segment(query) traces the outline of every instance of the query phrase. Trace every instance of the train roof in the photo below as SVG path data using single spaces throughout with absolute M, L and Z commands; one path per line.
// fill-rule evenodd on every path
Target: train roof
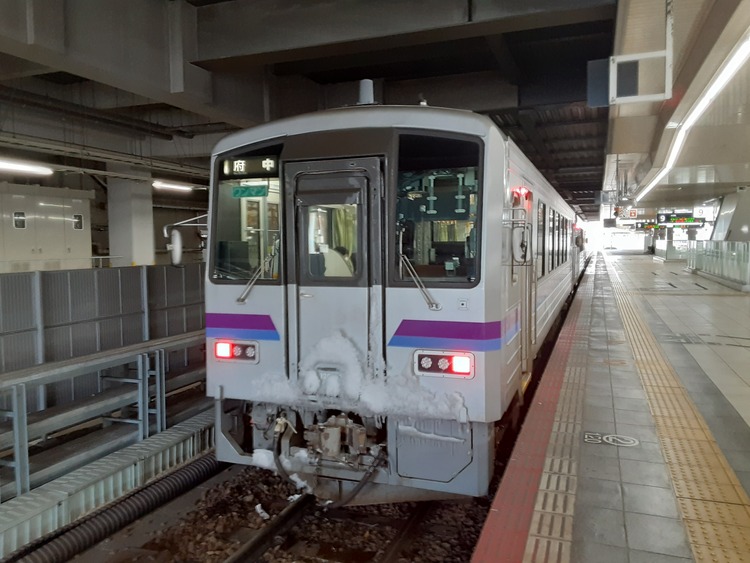
M 412 106 L 363 105 L 331 109 L 282 119 L 263 124 L 231 134 L 219 141 L 213 150 L 216 155 L 254 142 L 310 132 L 349 129 L 395 127 L 412 128 L 430 130 L 442 130 L 485 137 L 491 129 L 499 130 L 492 120 L 485 116 L 466 110 L 416 105 Z

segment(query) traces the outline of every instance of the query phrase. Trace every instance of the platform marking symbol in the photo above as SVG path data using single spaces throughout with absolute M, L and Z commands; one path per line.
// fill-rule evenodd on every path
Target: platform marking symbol
M 584 432 L 583 439 L 585 443 L 594 444 L 606 444 L 621 447 L 631 447 L 639 445 L 639 441 L 635 438 L 623 435 L 613 434 L 606 435 L 594 432 Z

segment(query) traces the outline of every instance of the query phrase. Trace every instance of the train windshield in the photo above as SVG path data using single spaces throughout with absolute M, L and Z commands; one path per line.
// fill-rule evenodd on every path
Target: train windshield
M 218 280 L 247 280 L 257 275 L 260 280 L 279 280 L 279 250 L 281 245 L 280 216 L 280 183 L 278 175 L 278 157 L 272 154 L 259 156 L 243 156 L 219 161 L 219 180 L 216 185 L 215 204 L 215 240 L 212 278 Z
M 480 144 L 476 141 L 421 135 L 403 134 L 399 140 L 399 160 L 396 211 L 396 263 L 397 280 L 410 280 L 410 274 L 402 262 L 407 258 L 418 275 L 426 284 L 450 282 L 475 282 L 478 274 L 479 243 L 477 218 L 480 201 Z

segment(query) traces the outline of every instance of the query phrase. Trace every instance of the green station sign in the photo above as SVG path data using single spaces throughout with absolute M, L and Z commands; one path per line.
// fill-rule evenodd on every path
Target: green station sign
M 268 185 L 258 186 L 259 185 L 247 186 L 240 185 L 232 187 L 232 197 L 235 198 L 258 197 L 267 197 L 269 190 Z

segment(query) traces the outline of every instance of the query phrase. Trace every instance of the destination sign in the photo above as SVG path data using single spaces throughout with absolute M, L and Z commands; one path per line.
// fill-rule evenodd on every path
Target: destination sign
M 692 226 L 699 227 L 705 225 L 705 219 L 701 217 L 694 217 L 692 213 L 675 213 L 667 214 L 661 213 L 657 215 L 658 225 L 671 226 Z
M 259 157 L 240 158 L 223 160 L 221 167 L 221 175 L 226 178 L 242 178 L 265 177 L 277 177 L 279 173 L 278 168 L 278 158 L 275 156 L 257 156 Z

